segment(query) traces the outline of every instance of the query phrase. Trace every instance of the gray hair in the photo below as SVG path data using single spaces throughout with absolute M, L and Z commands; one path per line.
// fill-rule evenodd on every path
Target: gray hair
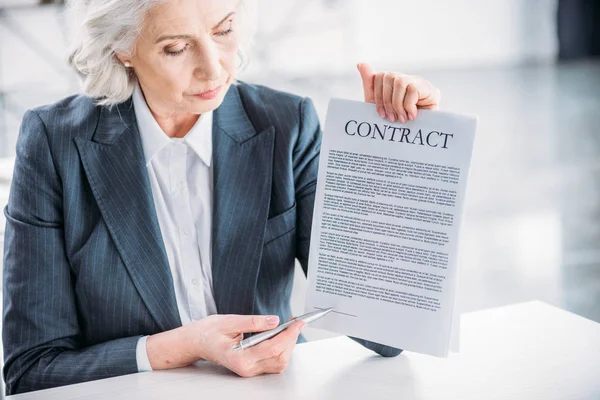
M 132 68 L 127 68 L 116 58 L 116 53 L 132 54 L 134 50 L 136 40 L 141 30 L 144 16 L 154 6 L 167 0 L 68 0 L 67 11 L 75 30 L 71 48 L 68 54 L 67 63 L 75 70 L 81 81 L 83 93 L 95 99 L 97 104 L 111 107 L 127 100 L 133 94 L 137 78 Z M 252 34 L 252 25 L 247 18 L 241 18 L 242 24 L 241 42 L 239 52 L 242 68 L 248 64 L 246 48 L 250 46 Z M 240 3 L 240 10 L 248 15 L 249 9 L 243 0 Z

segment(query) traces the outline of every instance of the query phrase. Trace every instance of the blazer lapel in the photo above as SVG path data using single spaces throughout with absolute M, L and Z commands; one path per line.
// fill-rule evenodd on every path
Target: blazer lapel
M 97 128 L 91 141 L 81 138 L 75 139 L 86 175 L 105 222 L 135 286 L 157 324 L 163 330 L 169 330 L 181 325 L 173 287 L 173 283 L 156 213 L 142 147 L 131 99 L 109 110 L 102 107 Z
M 214 199 L 212 259 L 213 291 L 218 312 L 222 314 L 242 314 L 246 315 L 254 313 L 254 296 L 262 250 L 264 234 L 270 202 L 274 140 L 274 129 L 270 123 L 262 106 L 258 101 L 245 101 L 238 86 L 234 84 L 230 88 L 222 104 L 213 114 L 213 149 Z

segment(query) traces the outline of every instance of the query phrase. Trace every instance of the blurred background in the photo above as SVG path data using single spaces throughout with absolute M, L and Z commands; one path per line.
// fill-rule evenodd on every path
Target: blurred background
M 461 238 L 458 308 L 463 312 L 538 299 L 600 322 L 600 59 L 600 2 L 596 0 L 418 0 L 258 0 L 256 37 L 250 66 L 239 78 L 314 98 L 322 121 L 331 96 L 362 100 L 362 85 L 355 63 L 369 61 L 379 70 L 394 70 L 423 76 L 442 89 L 442 110 L 480 116 Z M 28 108 L 56 101 L 79 90 L 77 80 L 64 61 L 69 32 L 61 5 L 31 0 L 0 0 L 0 205 L 6 205 L 17 135 L 22 115 Z M 295 313 L 301 313 L 306 279 L 297 270 L 293 301 Z M 308 328 L 305 335 L 310 339 L 325 337 L 328 333 Z M 5 225 L 0 215 L 0 238 Z

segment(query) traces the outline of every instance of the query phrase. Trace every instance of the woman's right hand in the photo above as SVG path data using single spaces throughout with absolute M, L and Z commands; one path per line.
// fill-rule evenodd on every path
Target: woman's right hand
M 222 365 L 242 377 L 250 377 L 266 373 L 281 373 L 287 368 L 299 334 L 304 326 L 304 322 L 298 321 L 285 330 L 274 337 L 259 344 L 243 350 L 233 351 L 232 349 L 243 337 L 243 333 L 260 332 L 275 328 L 279 322 L 277 316 L 243 315 L 217 315 L 209 316 L 180 328 L 150 336 L 146 341 L 148 358 L 153 369 L 163 369 L 180 367 L 203 359 Z

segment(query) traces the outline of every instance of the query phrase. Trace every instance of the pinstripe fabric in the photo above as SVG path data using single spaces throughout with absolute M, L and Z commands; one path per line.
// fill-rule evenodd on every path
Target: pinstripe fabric
M 5 213 L 7 219 L 4 259 L 3 339 L 5 356 L 4 377 L 10 394 L 137 372 L 135 349 L 138 338 L 180 326 L 172 281 L 156 215 L 131 99 L 110 110 L 94 106 L 90 98 L 74 95 L 55 104 L 28 111 L 23 118 L 10 197 Z M 213 288 L 218 311 L 222 314 L 277 314 L 283 321 L 291 317 L 289 302 L 295 257 L 299 259 L 306 272 L 321 133 L 311 100 L 239 82 L 231 87 L 213 119 L 214 194 L 213 237 Z M 364 341 L 358 342 L 385 356 L 398 355 L 399 350 Z

